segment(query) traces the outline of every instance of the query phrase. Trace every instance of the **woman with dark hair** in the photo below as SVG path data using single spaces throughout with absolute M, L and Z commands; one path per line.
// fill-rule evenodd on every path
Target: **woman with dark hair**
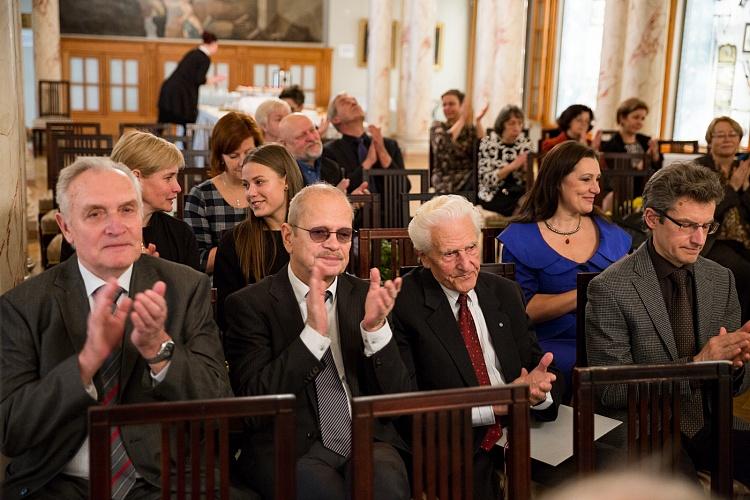
M 230 112 L 221 118 L 213 128 L 211 139 L 210 173 L 211 178 L 192 188 L 190 192 L 185 198 L 184 220 L 191 226 L 198 242 L 201 269 L 210 274 L 213 272 L 215 255 L 222 231 L 233 227 L 246 218 L 247 203 L 241 175 L 244 158 L 252 150 L 263 143 L 261 131 L 253 118 L 242 113 Z
M 557 145 L 569 140 L 579 141 L 598 151 L 601 141 L 601 131 L 597 131 L 593 138 L 589 141 L 588 134 L 593 129 L 594 114 L 592 110 L 587 106 L 580 104 L 574 104 L 565 109 L 558 118 L 557 122 L 560 133 L 554 137 L 543 140 L 540 153 L 545 154 Z
M 499 112 L 493 128 L 480 142 L 478 164 L 479 186 L 478 193 L 479 203 L 486 209 L 507 216 L 512 215 L 526 189 L 526 174 L 525 169 L 527 156 L 531 149 L 531 141 L 523 134 L 524 116 L 522 111 L 518 106 L 508 105 Z
M 599 191 L 600 170 L 595 151 L 575 141 L 567 141 L 557 146 L 544 156 L 538 176 L 515 222 L 503 231 L 498 238 L 503 244 L 502 261 L 516 263 L 516 278 L 521 286 L 527 301 L 526 311 L 534 324 L 541 348 L 554 354 L 556 365 L 566 377 L 566 388 L 570 388 L 570 375 L 576 360 L 576 275 L 580 272 L 599 272 L 626 254 L 631 247 L 631 237 L 624 231 L 604 218 L 593 202 Z
M 468 113 L 469 109 L 464 100 L 464 95 L 460 90 L 452 89 L 447 91 L 441 96 L 443 112 L 445 117 L 445 122 L 434 121 L 430 129 L 430 149 L 432 166 L 431 183 L 437 193 L 451 193 L 474 190 L 474 153 L 478 140 L 484 136 L 484 129 L 480 121 L 488 109 L 486 105 L 472 121 Z
M 742 312 L 741 317 L 743 323 L 750 320 L 750 160 L 746 152 L 743 160 L 738 152 L 743 135 L 743 129 L 738 122 L 726 115 L 713 119 L 706 132 L 706 140 L 708 144 L 708 154 L 694 161 L 719 173 L 725 192 L 724 198 L 716 208 L 714 219 L 722 224 L 716 234 L 709 236 L 702 252 L 704 256 L 730 269 L 734 274 Z
M 283 146 L 276 144 L 266 144 L 254 150 L 245 158 L 242 170 L 242 179 L 246 198 L 250 205 L 247 219 L 222 235 L 215 260 L 214 285 L 217 289 L 217 321 L 222 331 L 226 328 L 223 306 L 225 299 L 232 293 L 249 284 L 255 283 L 281 269 L 290 260 L 281 240 L 280 226 L 287 220 L 288 207 L 291 200 L 304 185 L 299 168 L 293 157 Z
M 180 61 L 170 76 L 163 82 L 158 99 L 158 123 L 174 123 L 182 125 L 196 122 L 198 111 L 198 101 L 199 87 L 204 84 L 214 84 L 225 79 L 225 75 L 215 75 L 207 78 L 206 75 L 211 63 L 211 56 L 218 51 L 218 39 L 212 32 L 202 32 L 202 44 L 188 52 Z
M 291 86 L 283 88 L 278 98 L 288 103 L 292 112 L 302 112 L 304 105 L 305 95 L 300 86 L 295 84 Z

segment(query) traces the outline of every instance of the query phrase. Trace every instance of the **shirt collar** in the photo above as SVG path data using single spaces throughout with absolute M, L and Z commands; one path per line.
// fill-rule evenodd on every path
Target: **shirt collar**
M 205 54 L 210 57 L 211 55 L 208 49 L 202 45 L 199 45 L 198 49 Z
M 107 283 L 87 269 L 82 262 L 78 258 L 78 264 L 81 275 L 83 279 L 87 295 L 90 296 L 100 287 Z M 125 294 L 129 294 L 130 283 L 133 270 L 133 263 L 118 277 L 117 281 L 119 286 L 125 290 Z
M 306 284 L 295 275 L 292 269 L 291 265 L 287 265 L 288 275 L 297 303 L 301 304 L 306 301 L 306 297 L 309 291 L 309 286 Z M 331 293 L 334 301 L 336 297 L 337 281 L 337 276 L 332 283 L 327 289 Z
M 693 264 L 687 264 L 680 267 L 674 265 L 659 254 L 656 250 L 653 243 L 653 238 L 649 238 L 647 241 L 647 249 L 656 273 L 658 280 L 661 280 L 672 274 L 675 271 L 679 269 L 685 269 L 692 275 L 694 271 L 694 267 Z
M 449 302 L 452 307 L 458 307 L 457 303 L 459 298 L 460 293 L 458 291 L 450 289 L 439 283 L 439 284 L 447 298 Z M 478 303 L 477 295 L 474 289 L 473 289 L 466 293 L 470 303 Z

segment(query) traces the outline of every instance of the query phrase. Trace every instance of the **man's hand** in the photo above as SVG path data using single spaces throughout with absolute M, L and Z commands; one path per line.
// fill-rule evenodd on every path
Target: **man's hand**
M 721 327 L 718 335 L 710 338 L 698 354 L 692 360 L 696 362 L 705 361 L 719 361 L 724 360 L 731 361 L 735 367 L 741 367 L 750 360 L 750 321 L 743 325 L 740 329 L 734 332 L 728 333 L 725 327 Z
M 114 299 L 119 287 L 115 279 L 109 279 L 104 287 L 95 295 L 93 309 L 90 313 L 87 322 L 87 337 L 82 350 L 78 356 L 79 369 L 82 382 L 85 386 L 91 383 L 93 377 L 113 350 L 122 342 L 126 319 L 132 303 L 131 298 L 123 297 L 118 304 L 115 304 Z
M 368 189 L 368 181 L 367 183 L 366 181 L 361 183 L 358 187 L 353 190 L 350 194 L 355 195 L 370 194 L 370 193 Z
M 363 161 L 361 165 L 364 170 L 370 170 L 378 160 L 376 148 L 374 140 L 372 141 L 368 149 L 367 155 Z
M 324 136 L 328 128 L 330 123 L 328 119 L 324 116 L 321 120 L 320 123 L 317 128 L 319 134 L 322 138 Z
M 547 393 L 551 392 L 552 384 L 556 379 L 556 375 L 547 370 L 553 360 L 553 354 L 547 351 L 541 359 L 538 365 L 530 373 L 524 368 L 521 369 L 521 375 L 512 383 L 521 383 L 529 385 L 530 395 L 530 402 L 532 406 L 545 401 Z
M 306 323 L 318 333 L 323 336 L 328 337 L 328 316 L 325 301 L 325 293 L 326 289 L 322 264 L 317 261 L 313 266 L 309 282 L 309 291 L 306 298 L 307 312 L 307 318 Z
M 146 247 L 146 246 L 142 247 L 142 252 L 143 254 L 147 254 L 155 257 L 159 257 L 160 256 L 155 245 L 156 244 L 151 243 Z
M 366 297 L 365 308 L 365 314 L 363 320 L 363 327 L 366 331 L 371 332 L 375 331 L 384 326 L 387 316 L 390 312 L 395 304 L 395 300 L 401 288 L 402 280 L 400 277 L 392 281 L 386 281 L 381 287 L 380 280 L 380 271 L 376 268 L 370 269 L 370 286 Z
M 347 191 L 350 184 L 350 180 L 347 178 L 343 178 L 336 186 L 336 188 L 343 192 L 345 194 L 347 194 Z
M 368 131 L 372 137 L 371 148 L 374 146 L 377 158 L 382 168 L 389 168 L 392 162 L 392 159 L 390 155 L 386 150 L 381 128 L 374 125 L 368 125 Z
M 163 342 L 169 339 L 169 335 L 164 330 L 168 310 L 165 298 L 166 284 L 162 281 L 157 281 L 152 288 L 139 293 L 134 298 L 132 311 L 130 316 L 133 326 L 133 330 L 131 334 L 131 340 L 143 358 L 150 358 L 156 356 Z

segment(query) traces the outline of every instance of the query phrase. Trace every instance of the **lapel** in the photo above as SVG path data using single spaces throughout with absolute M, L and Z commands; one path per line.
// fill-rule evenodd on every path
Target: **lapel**
M 353 396 L 361 394 L 358 384 L 357 367 L 358 353 L 362 351 L 360 325 L 362 314 L 358 314 L 362 308 L 362 304 L 357 304 L 358 297 L 355 293 L 352 279 L 344 274 L 338 276 L 336 299 L 337 306 L 336 311 L 338 324 L 340 348 L 342 355 L 347 383 Z
M 83 348 L 87 335 L 87 319 L 90 312 L 90 307 L 83 280 L 78 267 L 77 257 L 72 257 L 59 265 L 60 271 L 54 283 L 54 296 L 60 310 L 67 334 L 71 342 L 75 353 L 79 353 Z
M 632 282 L 642 302 L 642 307 L 648 314 L 657 333 L 666 347 L 672 360 L 678 360 L 677 348 L 668 313 L 652 261 L 648 253 L 647 241 L 633 254 L 633 275 Z
M 474 371 L 462 336 L 456 319 L 446 296 L 429 269 L 421 269 L 419 278 L 424 283 L 425 307 L 430 310 L 426 320 L 428 325 L 453 360 L 466 386 L 471 387 L 479 385 Z
M 506 383 L 511 383 L 520 375 L 521 363 L 518 354 L 518 348 L 513 340 L 513 336 L 510 330 L 512 320 L 503 307 L 503 303 L 498 296 L 493 296 L 480 272 L 475 289 L 488 331 L 492 340 L 493 347 Z
M 714 289 L 713 280 L 713 276 L 704 265 L 701 264 L 701 256 L 694 265 L 695 287 L 695 291 L 697 306 L 697 314 L 698 322 L 697 326 L 698 336 L 698 341 L 697 350 L 700 350 L 708 341 L 711 332 L 718 333 L 719 329 L 719 325 L 715 325 L 713 320 L 717 316 L 711 312 L 721 310 L 720 308 L 713 309 L 713 299 L 714 295 L 710 292 Z
M 142 256 L 133 263 L 133 271 L 128 292 L 128 295 L 132 300 L 136 294 L 152 287 L 159 277 L 154 268 L 149 263 L 149 259 Z M 128 320 L 125 326 L 120 380 L 122 385 L 121 390 L 121 395 L 127 386 L 136 364 L 140 358 L 140 354 L 132 342 L 131 337 L 133 327 L 132 322 Z M 169 297 L 169 289 L 166 296 Z

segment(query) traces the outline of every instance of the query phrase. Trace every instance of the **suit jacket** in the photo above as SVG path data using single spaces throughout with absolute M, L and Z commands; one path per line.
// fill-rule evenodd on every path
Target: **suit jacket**
M 393 311 L 394 333 L 410 376 L 415 377 L 420 390 L 432 390 L 479 386 L 478 382 L 455 317 L 445 294 L 429 269 L 419 268 L 404 277 L 402 286 Z M 505 381 L 509 384 L 520 375 L 522 367 L 530 371 L 536 367 L 543 354 L 539 346 L 533 329 L 526 313 L 520 287 L 512 281 L 492 274 L 480 272 L 475 289 Z M 544 420 L 555 420 L 563 392 L 563 378 L 554 365 L 549 368 L 557 377 L 552 390 L 554 404 L 544 410 L 531 412 L 535 417 Z
M 612 265 L 591 281 L 588 287 L 588 301 L 586 309 L 586 339 L 589 364 L 593 366 L 676 363 L 690 362 L 690 358 L 679 358 L 676 344 L 667 309 L 647 246 L 648 242 L 641 245 L 634 253 Z M 732 272 L 714 262 L 700 257 L 694 265 L 694 283 L 697 312 L 697 337 L 696 354 L 724 325 L 730 333 L 740 327 L 740 310 Z M 612 409 L 623 409 L 627 407 L 626 387 L 620 386 L 606 386 L 600 394 L 602 405 Z M 735 391 L 742 392 L 748 388 L 750 381 L 747 370 L 743 369 L 735 373 Z M 690 387 L 685 384 L 682 397 L 686 397 Z
M 280 271 L 229 296 L 226 303 L 228 329 L 225 336 L 225 346 L 232 384 L 236 394 L 244 396 L 289 393 L 296 395 L 296 456 L 305 454 L 313 442 L 321 438 L 314 379 L 325 366 L 309 350 L 299 336 L 305 325 L 288 276 L 288 266 L 284 266 Z M 369 358 L 364 355 L 364 346 L 359 326 L 364 314 L 365 297 L 369 286 L 367 282 L 343 273 L 338 278 L 336 302 L 339 333 L 346 380 L 353 396 L 409 391 L 412 387 L 394 339 L 381 350 Z M 270 462 L 273 452 L 273 428 L 261 422 L 246 435 L 247 451 L 256 455 L 259 462 Z M 374 431 L 376 439 L 402 447 L 403 444 L 391 424 L 377 423 Z
M 337 162 L 329 158 L 321 157 L 321 180 L 335 186 L 343 179 L 342 169 Z
M 77 259 L 73 258 L 21 284 L 0 297 L 0 336 L 3 350 L 0 362 L 2 381 L 0 405 L 0 430 L 3 453 L 11 458 L 2 488 L 2 498 L 14 499 L 31 494 L 57 475 L 79 449 L 87 434 L 87 409 L 97 404 L 85 391 L 80 379 L 77 357 L 85 342 L 89 304 Z M 182 265 L 143 254 L 134 264 L 129 293 L 131 297 L 161 280 L 167 283 L 166 298 L 169 309 L 165 329 L 175 342 L 175 349 L 165 380 L 153 386 L 147 365 L 130 340 L 130 321 L 126 327 L 120 382 L 122 404 L 224 397 L 231 395 L 226 374 L 218 331 L 213 321 L 207 276 Z M 123 442 L 136 470 L 147 480 L 158 487 L 160 475 L 160 431 L 155 427 L 129 426 L 122 429 Z M 103 391 L 96 375 L 95 380 L 100 398 Z
M 345 176 L 350 179 L 349 192 L 357 188 L 363 181 L 363 174 L 360 162 L 358 156 L 358 138 L 350 136 L 342 136 L 344 137 L 329 142 L 324 146 L 323 157 L 334 161 L 344 170 Z M 392 162 L 389 168 L 400 169 L 404 169 L 404 160 L 399 145 L 395 140 L 385 137 L 384 144 L 386 150 L 391 157 Z M 383 194 L 385 185 L 382 178 L 376 178 L 376 191 Z M 371 140 L 369 136 L 365 136 L 365 145 L 369 148 Z M 383 168 L 378 161 L 371 168 L 378 169 Z M 404 190 L 408 192 L 409 187 L 404 187 Z

